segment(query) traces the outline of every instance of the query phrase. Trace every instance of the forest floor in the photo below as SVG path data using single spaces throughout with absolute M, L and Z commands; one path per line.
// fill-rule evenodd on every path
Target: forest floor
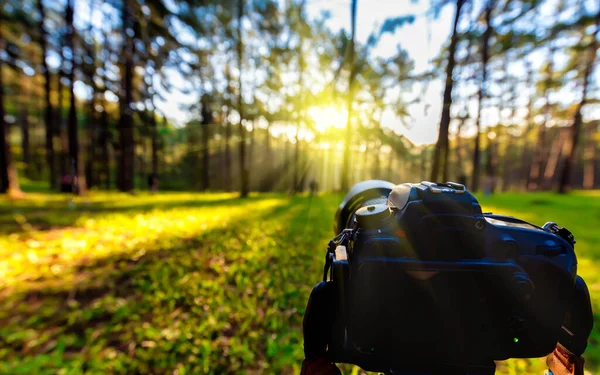
M 153 373 L 157 374 L 298 373 L 302 357 L 301 321 L 311 287 L 321 278 L 324 249 L 332 234 L 333 214 L 340 200 L 338 195 L 288 197 L 276 194 L 260 194 L 241 200 L 232 194 L 161 193 L 155 196 L 97 193 L 71 201 L 67 195 L 30 193 L 25 200 L 12 201 L 0 197 L 0 373 L 12 374 Z M 538 225 L 551 220 L 567 227 L 575 234 L 581 274 L 589 285 L 596 313 L 596 327 L 586 356 L 591 374 L 600 369 L 600 257 L 600 192 L 581 192 L 564 197 L 545 193 L 527 194 L 501 194 L 480 200 L 484 210 L 517 216 Z M 543 359 L 506 361 L 498 364 L 500 374 L 543 374 Z M 357 369 L 346 367 L 345 373 L 358 373 Z

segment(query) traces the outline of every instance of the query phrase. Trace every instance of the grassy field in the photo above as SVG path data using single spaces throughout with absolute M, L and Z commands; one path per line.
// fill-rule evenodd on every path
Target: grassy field
M 291 198 L 281 195 L 258 195 L 241 201 L 231 194 L 202 194 L 166 193 L 153 196 L 142 194 L 137 196 L 95 193 L 71 202 L 67 196 L 32 193 L 24 200 L 12 202 L 0 197 L 0 374 L 95 374 L 118 373 L 193 374 L 205 373 L 220 374 L 298 373 L 302 354 L 301 322 L 308 294 L 321 275 L 324 248 L 332 234 L 332 216 L 341 197 L 333 195 Z M 549 194 L 506 194 L 481 200 L 484 210 L 519 216 L 539 225 L 551 220 L 568 227 L 576 235 L 581 274 L 585 277 L 592 293 L 595 311 L 600 312 L 600 234 L 600 192 L 559 197 Z M 543 360 L 510 360 L 499 364 L 500 374 L 542 374 Z M 586 357 L 592 374 L 600 369 L 600 327 L 597 323 Z M 358 373 L 357 369 L 346 367 L 344 373 Z

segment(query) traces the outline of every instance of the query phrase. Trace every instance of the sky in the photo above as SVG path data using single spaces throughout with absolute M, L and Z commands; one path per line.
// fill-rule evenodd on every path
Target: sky
M 409 14 L 417 16 L 414 23 L 398 29 L 394 35 L 387 34 L 382 37 L 377 47 L 372 51 L 372 55 L 389 56 L 395 53 L 398 45 L 407 51 L 415 63 L 415 72 L 427 71 L 431 66 L 430 61 L 438 55 L 443 45 L 449 37 L 454 8 L 450 6 L 444 8 L 438 18 L 434 19 L 426 15 L 429 8 L 429 0 L 414 1 L 410 0 L 357 0 L 357 39 L 364 44 L 371 32 L 379 28 L 386 18 Z M 437 126 L 440 118 L 443 86 L 441 80 L 434 80 L 429 86 L 420 104 L 411 105 L 409 109 L 411 119 L 404 125 L 390 113 L 384 114 L 383 125 L 394 129 L 398 134 L 403 134 L 415 144 L 433 143 L 437 138 Z M 306 11 L 311 19 L 316 18 L 323 11 L 329 11 L 331 15 L 327 26 L 334 31 L 350 28 L 350 0 L 307 0 Z M 167 95 L 167 100 L 157 102 L 157 106 L 172 122 L 183 124 L 189 117 L 189 113 L 182 105 L 193 104 L 198 98 L 173 92 Z M 171 83 L 176 87 L 184 84 L 182 77 L 177 74 L 170 74 Z
M 435 19 L 430 11 L 431 0 L 357 0 L 357 40 L 364 44 L 372 32 L 379 29 L 386 19 L 406 15 L 415 15 L 415 21 L 398 28 L 394 34 L 386 34 L 380 39 L 376 48 L 371 51 L 372 56 L 388 57 L 396 52 L 398 46 L 407 51 L 409 56 L 414 62 L 414 74 L 430 70 L 433 67 L 431 61 L 438 56 L 449 39 L 455 8 L 451 5 L 444 7 Z M 442 104 L 443 84 L 441 75 L 432 80 L 426 87 L 425 91 L 421 93 L 421 85 L 415 85 L 410 92 L 401 92 L 405 98 L 420 98 L 419 103 L 411 104 L 408 108 L 410 117 L 403 122 L 392 114 L 391 110 L 384 114 L 382 121 L 384 127 L 388 127 L 405 136 L 416 145 L 427 144 L 436 142 Z M 330 16 L 327 25 L 333 32 L 350 28 L 350 0 L 306 0 L 306 10 L 310 19 L 315 19 L 324 11 L 329 12 Z M 185 94 L 174 90 L 169 93 L 164 93 L 165 100 L 157 99 L 157 107 L 173 123 L 182 127 L 191 116 L 189 106 L 198 102 L 197 95 Z M 524 61 L 516 60 L 510 62 L 508 70 L 511 75 L 522 78 L 518 88 L 518 101 L 520 109 L 516 112 L 522 123 L 527 114 L 526 105 L 534 88 L 526 86 Z M 551 101 L 563 103 L 573 103 L 577 98 L 577 92 L 574 93 L 574 82 L 565 82 L 561 88 L 551 94 Z M 487 105 L 482 112 L 482 123 L 484 127 L 498 123 L 500 116 L 497 106 Z M 551 22 L 555 12 L 556 1 L 546 1 L 537 14 L 539 23 Z M 471 118 L 465 126 L 463 135 L 468 136 L 474 135 L 476 130 L 472 120 L 477 110 L 477 100 L 471 99 L 466 105 Z M 89 19 L 89 10 L 81 5 L 87 2 L 78 2 L 76 27 L 85 28 Z M 537 71 L 547 58 L 545 49 L 539 49 L 528 57 L 533 67 Z M 166 73 L 170 82 L 174 87 L 186 87 L 186 81 L 179 73 L 172 71 Z M 454 96 L 468 97 L 478 89 L 475 85 L 454 88 Z M 584 120 L 593 117 L 600 117 L 600 106 L 590 105 L 584 112 Z M 560 69 L 567 61 L 565 53 L 557 53 L 554 59 L 555 69 Z M 90 89 L 81 82 L 76 82 L 76 93 L 84 98 Z M 490 89 L 491 95 L 498 98 L 502 88 L 491 83 Z M 596 0 L 586 0 L 589 9 L 596 9 Z M 59 60 L 50 57 L 48 63 L 52 66 L 58 65 Z M 594 81 L 600 81 L 600 69 L 596 69 Z M 94 17 L 93 22 L 102 22 L 102 17 Z M 108 100 L 115 101 L 119 99 L 113 94 Z M 458 110 L 460 106 L 453 106 L 453 110 Z M 493 66 L 489 74 L 494 75 Z M 543 103 L 535 102 L 536 107 Z M 451 124 L 451 131 L 456 126 Z M 96 28 L 103 26 L 97 23 Z M 463 15 L 462 21 L 467 22 Z
M 357 37 L 360 42 L 365 43 L 370 33 L 383 23 L 386 18 L 410 14 L 417 16 L 413 24 L 405 25 L 396 31 L 394 35 L 387 34 L 383 36 L 377 47 L 373 52 L 375 55 L 388 56 L 394 53 L 398 45 L 406 50 L 415 63 L 415 73 L 423 72 L 431 68 L 431 60 L 437 56 L 448 39 L 451 31 L 451 25 L 454 15 L 454 7 L 450 6 L 445 7 L 437 18 L 433 19 L 428 13 L 430 5 L 429 0 L 414 1 L 406 0 L 358 0 L 357 7 Z M 395 129 L 398 133 L 403 134 L 415 144 L 434 143 L 436 139 L 442 104 L 443 84 L 441 80 L 437 79 L 431 83 L 423 96 L 420 104 L 410 105 L 409 112 L 411 117 L 406 124 L 402 124 L 389 113 L 385 115 L 383 121 L 384 125 Z M 332 14 L 328 26 L 333 30 L 350 29 L 350 0 L 308 0 L 307 11 L 311 17 L 316 17 L 320 12 L 327 10 Z

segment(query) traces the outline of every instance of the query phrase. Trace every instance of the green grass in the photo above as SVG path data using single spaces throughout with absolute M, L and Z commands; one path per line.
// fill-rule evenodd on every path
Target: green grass
M 0 197 L 0 373 L 15 374 L 195 373 L 285 373 L 298 373 L 302 355 L 301 322 L 308 294 L 321 275 L 324 248 L 331 236 L 333 213 L 340 200 L 339 195 L 290 197 L 274 194 L 258 195 L 242 200 L 230 194 L 163 193 L 155 196 L 96 193 L 70 201 L 70 197 L 56 194 L 30 193 L 26 200 L 12 201 Z M 571 229 L 577 238 L 580 269 L 590 288 L 596 311 L 600 311 L 600 277 L 597 273 L 600 254 L 596 228 L 600 227 L 600 192 L 559 197 L 549 194 L 518 195 L 508 194 L 482 199 L 484 210 L 519 216 L 539 225 L 552 220 Z M 499 374 L 541 374 L 544 367 L 541 360 L 513 360 L 499 364 Z M 600 369 L 600 326 L 594 332 L 587 355 L 592 373 Z

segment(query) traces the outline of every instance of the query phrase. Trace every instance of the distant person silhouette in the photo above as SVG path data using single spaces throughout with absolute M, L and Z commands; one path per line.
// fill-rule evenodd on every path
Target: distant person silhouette
M 153 194 L 158 192 L 159 182 L 158 174 L 152 173 L 148 176 L 148 187 L 150 192 L 153 193 Z
M 67 173 L 66 173 L 61 177 L 60 186 L 60 191 L 63 193 L 72 193 L 73 191 L 73 182 L 71 174 Z
M 318 194 L 318 182 L 314 179 L 312 179 L 309 184 L 310 194 L 311 195 L 315 195 L 317 192 Z

